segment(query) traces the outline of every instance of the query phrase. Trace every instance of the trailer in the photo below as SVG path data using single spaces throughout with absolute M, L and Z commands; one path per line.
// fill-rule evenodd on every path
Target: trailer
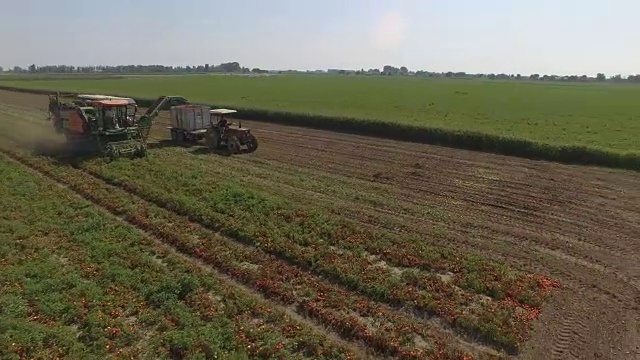
M 172 106 L 170 110 L 170 126 L 166 128 L 170 131 L 172 141 L 179 143 L 198 141 L 204 138 L 208 130 L 212 125 L 210 119 L 210 107 L 201 105 L 193 105 L 190 104 L 186 105 Z

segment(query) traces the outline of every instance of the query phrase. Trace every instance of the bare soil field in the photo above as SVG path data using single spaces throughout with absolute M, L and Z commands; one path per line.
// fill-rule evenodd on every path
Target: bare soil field
M 253 184 L 273 193 L 290 196 L 301 203 L 317 203 L 372 229 L 427 238 L 434 243 L 477 253 L 524 271 L 540 273 L 559 280 L 562 286 L 544 308 L 535 326 L 534 335 L 518 358 L 525 359 L 640 359 L 640 174 L 599 168 L 572 166 L 431 146 L 340 134 L 242 120 L 243 127 L 250 127 L 260 141 L 256 153 L 223 160 L 217 154 L 206 154 L 198 147 L 179 149 L 193 155 L 189 163 L 216 166 L 222 161 L 238 168 L 252 169 Z M 46 97 L 42 96 L 0 91 L 0 104 L 8 112 L 39 111 L 46 125 Z M 168 148 L 168 114 L 161 114 L 151 132 L 150 149 Z

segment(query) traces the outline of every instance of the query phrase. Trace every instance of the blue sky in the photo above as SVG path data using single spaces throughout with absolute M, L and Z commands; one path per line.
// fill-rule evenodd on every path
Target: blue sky
M 385 64 L 436 71 L 579 74 L 606 73 L 610 75 L 640 73 L 640 1 L 606 0 L 512 0 L 322 0 L 242 0 L 234 1 L 202 0 L 160 1 L 140 0 L 81 1 L 71 0 L 21 0 L 0 4 L 0 66 L 39 64 L 151 64 L 183 65 L 239 61 L 243 66 L 275 69 L 380 68 Z

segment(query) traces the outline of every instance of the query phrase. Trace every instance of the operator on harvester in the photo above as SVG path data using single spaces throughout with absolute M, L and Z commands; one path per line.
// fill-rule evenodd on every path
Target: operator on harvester
M 130 127 L 131 127 L 135 125 L 135 114 L 137 113 L 138 109 L 138 105 L 136 104 L 135 103 L 133 113 L 131 114 L 130 115 L 128 111 L 127 113 L 125 121 L 127 125 L 125 126 Z
M 115 111 L 112 109 L 110 109 L 105 112 L 105 118 L 106 122 L 105 126 L 110 129 L 112 125 L 114 129 L 118 129 L 120 128 L 118 119 L 116 117 Z

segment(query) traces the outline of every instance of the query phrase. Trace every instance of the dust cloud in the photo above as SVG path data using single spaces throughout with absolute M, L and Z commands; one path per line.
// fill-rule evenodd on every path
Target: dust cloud
M 4 146 L 17 146 L 36 155 L 53 156 L 60 156 L 69 153 L 64 135 L 56 133 L 51 123 L 47 118 L 47 113 L 43 112 L 42 116 L 34 117 L 33 114 L 22 113 L 13 109 L 0 105 L 0 142 Z

